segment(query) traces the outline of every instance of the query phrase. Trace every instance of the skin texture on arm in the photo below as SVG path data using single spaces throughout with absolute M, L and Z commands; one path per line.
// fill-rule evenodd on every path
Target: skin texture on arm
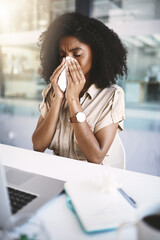
M 62 102 L 61 99 L 55 98 L 54 98 L 50 109 L 45 118 L 43 120 L 43 118 L 41 115 L 40 117 L 36 128 L 34 133 L 33 134 L 32 139 L 33 145 L 33 149 L 37 151 L 44 152 L 49 145 L 53 137 L 55 131 L 58 118 Z
M 37 126 L 33 134 L 32 139 L 33 145 L 33 149 L 37 151 L 44 152 L 48 146 L 49 146 L 52 139 L 55 131 L 58 118 L 62 103 L 64 99 L 64 94 L 59 88 L 57 85 L 57 82 L 60 74 L 64 69 L 65 67 L 64 62 L 65 64 L 65 60 L 64 58 L 61 64 L 60 64 L 56 70 L 55 70 L 50 79 L 52 86 L 53 87 L 55 96 L 53 98 L 52 102 L 51 107 L 48 112 L 44 119 L 42 118 L 44 117 L 40 116 Z

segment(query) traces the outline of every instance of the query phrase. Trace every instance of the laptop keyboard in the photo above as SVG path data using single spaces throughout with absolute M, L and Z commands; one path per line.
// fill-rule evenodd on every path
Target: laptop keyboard
M 14 214 L 30 202 L 38 196 L 28 193 L 15 189 L 14 189 L 10 187 L 8 187 L 8 191 L 10 199 L 11 205 L 11 210 L 13 214 Z

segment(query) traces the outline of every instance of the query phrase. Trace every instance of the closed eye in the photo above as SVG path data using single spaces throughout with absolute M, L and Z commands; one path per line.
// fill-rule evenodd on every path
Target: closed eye
M 74 57 L 80 57 L 82 55 L 74 54 Z

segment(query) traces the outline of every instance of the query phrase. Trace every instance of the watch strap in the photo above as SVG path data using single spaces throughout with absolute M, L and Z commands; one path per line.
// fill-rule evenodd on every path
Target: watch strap
M 77 113 L 70 117 L 69 122 L 74 123 L 81 123 L 85 121 L 86 117 L 84 113 L 85 112 L 77 112 Z
M 77 112 L 76 114 L 71 117 L 70 116 L 69 122 L 73 123 L 77 123 L 78 122 L 76 116 Z

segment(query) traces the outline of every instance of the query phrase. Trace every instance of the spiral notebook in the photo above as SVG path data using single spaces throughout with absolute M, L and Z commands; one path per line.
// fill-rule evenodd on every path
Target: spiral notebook
M 102 231 L 107 231 L 116 230 L 122 223 L 130 221 L 134 221 L 136 217 L 136 211 L 126 200 L 120 193 L 116 188 L 114 191 L 106 191 L 104 192 L 102 188 L 95 182 L 97 180 L 89 179 L 87 180 L 79 180 L 67 182 L 65 183 L 64 188 L 67 195 L 67 205 L 76 215 L 80 224 L 84 231 L 88 233 L 92 233 Z

